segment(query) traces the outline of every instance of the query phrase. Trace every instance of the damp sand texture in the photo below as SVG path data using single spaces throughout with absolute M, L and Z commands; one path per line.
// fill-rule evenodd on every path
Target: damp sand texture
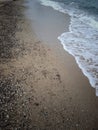
M 4 4 L 0 9 L 0 129 L 3 130 L 91 130 L 98 129 L 98 100 L 86 77 L 82 73 L 76 64 L 74 59 L 70 55 L 66 53 L 61 46 L 59 50 L 55 50 L 51 47 L 44 43 L 41 39 L 37 38 L 36 34 L 32 28 L 31 30 L 31 22 L 26 17 L 23 12 L 27 10 L 26 5 L 23 0 L 21 1 L 11 1 Z M 62 51 L 61 56 L 58 57 L 57 52 Z

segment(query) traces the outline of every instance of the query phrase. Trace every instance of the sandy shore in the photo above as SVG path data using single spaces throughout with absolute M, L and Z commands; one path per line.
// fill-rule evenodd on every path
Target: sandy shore
M 86 77 L 82 73 L 75 62 L 74 58 L 64 51 L 60 44 L 55 44 L 51 46 L 47 44 L 37 37 L 35 32 L 31 28 L 31 23 L 24 15 L 24 10 L 27 8 L 23 6 L 22 0 L 21 2 L 11 2 L 5 6 L 0 8 L 0 69 L 0 129 L 3 130 L 98 130 L 98 99 L 95 95 L 95 91 L 90 85 Z M 55 46 L 55 48 L 52 47 Z

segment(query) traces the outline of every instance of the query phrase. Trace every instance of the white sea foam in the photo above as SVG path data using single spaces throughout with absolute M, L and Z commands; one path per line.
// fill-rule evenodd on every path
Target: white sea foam
M 66 51 L 67 51 L 72 55 L 75 57 L 77 63 L 81 69 L 85 76 L 87 76 L 91 85 L 96 89 L 96 96 L 98 96 L 98 21 L 95 20 L 94 16 L 89 15 L 85 12 L 84 11 L 79 9 L 78 7 L 79 6 L 74 3 L 68 4 L 70 5 L 65 5 L 58 2 L 56 2 L 49 0 L 40 0 L 42 5 L 46 6 L 50 6 L 54 9 L 59 11 L 63 13 L 68 13 L 71 17 L 71 21 L 69 29 L 69 32 L 66 32 L 62 34 L 58 38 L 61 42 L 61 43 Z

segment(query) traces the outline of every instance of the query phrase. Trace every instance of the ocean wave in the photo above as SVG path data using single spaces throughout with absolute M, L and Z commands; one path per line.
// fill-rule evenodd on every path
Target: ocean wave
M 78 3 L 71 2 L 70 4 L 66 4 L 68 5 L 62 3 L 56 2 L 49 0 L 40 0 L 42 5 L 47 6 L 49 6 L 56 10 L 57 10 L 63 13 L 68 13 L 71 17 L 71 21 L 69 29 L 69 32 L 66 32 L 62 34 L 58 38 L 61 42 L 61 43 L 66 51 L 67 51 L 72 55 L 75 57 L 77 63 L 81 69 L 85 76 L 87 76 L 92 87 L 94 87 L 96 90 L 96 94 L 98 97 L 98 22 L 96 16 L 88 14 L 88 13 L 80 9 L 79 8 L 77 4 Z

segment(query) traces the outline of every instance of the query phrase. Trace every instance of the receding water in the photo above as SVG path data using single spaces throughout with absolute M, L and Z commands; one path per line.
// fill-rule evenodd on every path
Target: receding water
M 82 0 L 83 1 L 79 0 L 68 0 L 70 1 L 64 0 L 40 0 L 40 3 L 45 6 L 49 6 L 56 10 L 60 11 L 60 12 L 69 14 L 71 17 L 71 21 L 68 32 L 65 32 L 58 37 L 58 38 L 66 51 L 67 51 L 72 55 L 75 57 L 77 63 L 81 69 L 85 76 L 87 76 L 92 87 L 94 87 L 96 90 L 96 94 L 98 97 L 98 6 L 98 1 L 95 0 L 92 2 L 89 0 L 86 1 Z

